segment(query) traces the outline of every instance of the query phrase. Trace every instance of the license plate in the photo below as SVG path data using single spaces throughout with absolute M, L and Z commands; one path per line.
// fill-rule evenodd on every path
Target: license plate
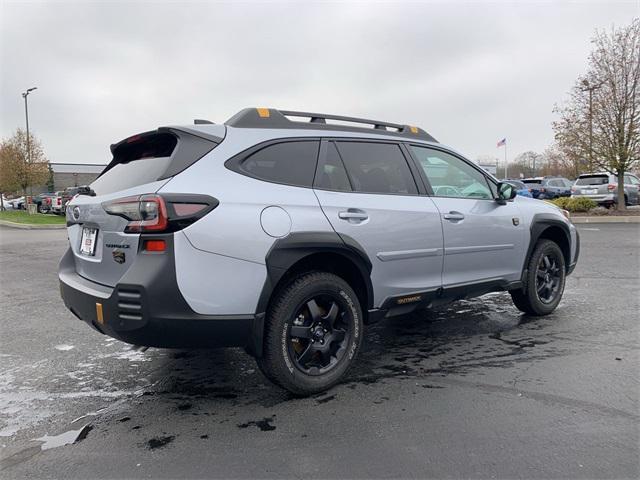
M 94 228 L 84 227 L 82 231 L 80 250 L 81 254 L 92 256 L 95 254 L 96 239 L 98 231 L 98 229 Z
M 590 194 L 597 194 L 597 189 L 585 189 L 587 190 L 582 190 L 582 193 L 585 194 L 589 195 Z

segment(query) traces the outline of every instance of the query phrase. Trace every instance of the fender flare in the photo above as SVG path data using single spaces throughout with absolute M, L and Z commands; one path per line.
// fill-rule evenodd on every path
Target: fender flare
M 367 305 L 362 305 L 363 311 L 372 308 L 374 296 L 371 279 L 372 263 L 362 247 L 351 237 L 344 235 L 339 235 L 335 232 L 318 232 L 311 231 L 292 233 L 286 237 L 276 240 L 269 250 L 265 258 L 267 274 L 261 293 L 258 300 L 252 334 L 247 350 L 253 355 L 258 357 L 262 355 L 262 344 L 264 332 L 264 323 L 268 305 L 274 291 L 286 273 L 297 263 L 305 258 L 318 253 L 332 253 L 343 257 L 355 265 L 365 285 L 367 297 Z
M 563 231 L 570 249 L 565 255 L 565 262 L 567 269 L 571 262 L 571 254 L 570 250 L 571 246 L 571 235 L 569 225 L 560 219 L 555 215 L 548 213 L 538 213 L 533 216 L 530 227 L 530 239 L 529 244 L 522 268 L 522 281 L 525 282 L 527 274 L 527 266 L 536 244 L 544 232 L 551 227 L 558 227 Z

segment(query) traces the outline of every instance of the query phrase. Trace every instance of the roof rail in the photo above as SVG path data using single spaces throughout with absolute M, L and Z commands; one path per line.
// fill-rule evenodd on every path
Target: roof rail
M 413 126 L 360 118 L 327 114 L 271 109 L 267 108 L 245 108 L 226 121 L 226 125 L 238 128 L 262 128 L 285 129 L 305 129 L 361 132 L 366 131 L 370 133 L 391 135 L 436 142 L 435 138 L 420 128 Z M 359 125 L 328 124 L 327 120 L 347 122 Z M 308 118 L 308 121 L 291 120 L 286 117 Z

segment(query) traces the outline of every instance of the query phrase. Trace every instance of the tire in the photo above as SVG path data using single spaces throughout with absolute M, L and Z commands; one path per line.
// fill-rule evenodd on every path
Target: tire
M 547 315 L 553 312 L 561 300 L 565 285 L 566 277 L 565 261 L 562 251 L 556 243 L 550 240 L 542 239 L 535 247 L 527 265 L 527 275 L 525 281 L 525 285 L 522 289 L 510 291 L 513 302 L 520 311 L 532 315 L 540 316 Z
M 293 279 L 275 293 L 267 314 L 265 325 L 264 349 L 262 357 L 257 360 L 260 370 L 274 383 L 299 396 L 306 396 L 325 391 L 340 382 L 353 363 L 361 346 L 363 327 L 361 306 L 354 291 L 342 278 L 328 272 L 307 272 Z

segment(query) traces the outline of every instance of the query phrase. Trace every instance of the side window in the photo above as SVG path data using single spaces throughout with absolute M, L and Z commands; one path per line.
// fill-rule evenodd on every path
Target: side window
M 321 168 L 316 183 L 316 188 L 338 191 L 352 191 L 344 165 L 340 157 L 334 142 L 328 142 L 325 161 Z
M 549 185 L 555 187 L 562 187 L 563 185 L 563 183 L 559 180 L 551 180 L 550 182 L 549 180 Z
M 411 147 L 427 177 L 434 191 L 434 196 L 445 197 L 488 199 L 494 198 L 486 177 L 480 172 L 459 158 L 447 153 L 423 147 L 411 146 Z
M 640 181 L 637 177 L 633 176 L 629 176 L 631 184 L 636 185 L 640 185 Z
M 240 170 L 255 178 L 272 182 L 305 187 L 312 187 L 319 149 L 319 141 L 292 141 L 269 145 L 257 151 L 243 161 L 240 166 Z
M 410 195 L 417 194 L 417 187 L 406 160 L 399 146 L 395 144 L 358 142 L 337 142 L 337 146 L 347 172 L 354 191 L 372 193 L 386 193 Z

